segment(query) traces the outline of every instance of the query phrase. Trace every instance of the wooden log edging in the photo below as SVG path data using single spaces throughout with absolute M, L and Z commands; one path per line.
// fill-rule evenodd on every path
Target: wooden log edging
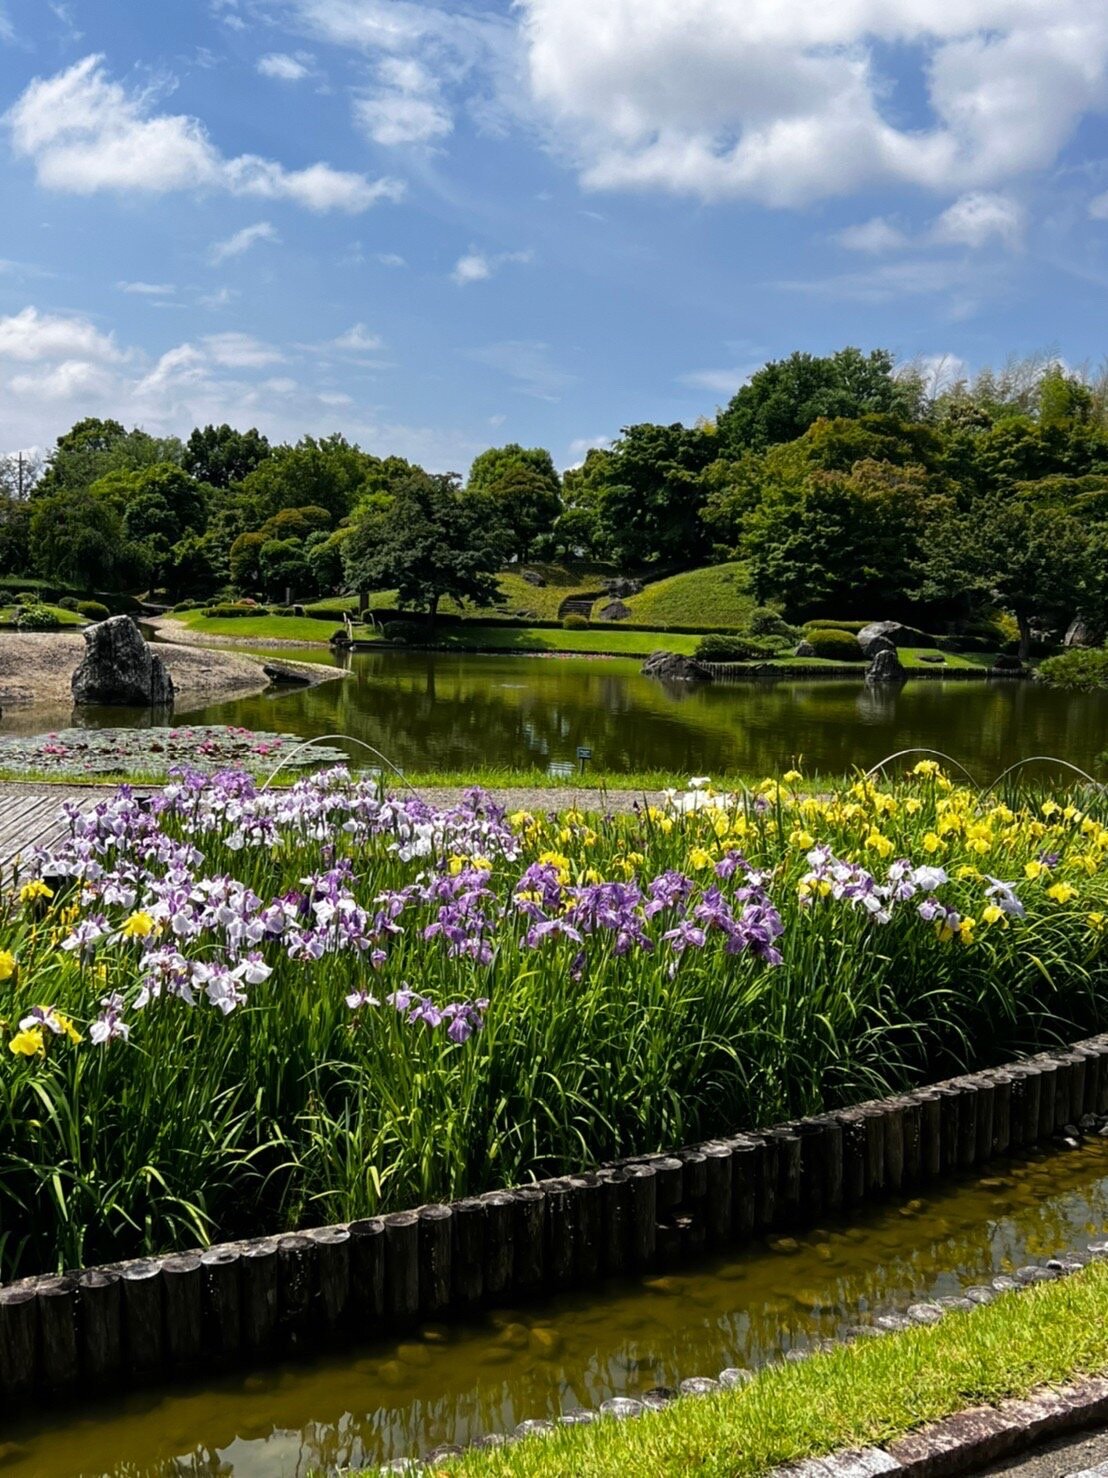
M 1009 1065 L 757 1131 L 725 1136 L 667 1154 L 639 1155 L 580 1174 L 349 1223 L 23 1280 L 0 1287 L 0 1403 L 14 1406 L 34 1397 L 144 1384 L 193 1368 L 228 1367 L 402 1332 L 429 1318 L 442 1319 L 486 1305 L 591 1285 L 603 1277 L 641 1273 L 770 1233 L 797 1229 L 1000 1156 L 1093 1130 L 1108 1112 L 1108 1039 L 1107 1033 Z

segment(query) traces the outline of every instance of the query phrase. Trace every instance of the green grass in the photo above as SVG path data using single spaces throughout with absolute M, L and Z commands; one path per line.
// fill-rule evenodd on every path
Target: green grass
M 47 605 L 46 609 L 53 613 L 62 627 L 82 627 L 87 624 L 86 619 L 75 612 L 53 605 Z M 0 606 L 0 623 L 11 623 L 15 621 L 19 613 L 20 607 L 14 606 Z
M 1097 1263 L 1063 1280 L 1002 1296 L 991 1306 L 949 1314 L 940 1324 L 847 1345 L 798 1365 L 782 1364 L 762 1369 L 746 1387 L 712 1397 L 679 1401 L 666 1410 L 629 1421 L 561 1428 L 543 1439 L 526 1440 L 509 1448 L 468 1454 L 449 1470 L 460 1478 L 565 1478 L 624 1478 L 628 1474 L 674 1474 L 695 1472 L 705 1478 L 751 1478 L 779 1465 L 844 1449 L 884 1444 L 923 1425 L 972 1406 L 1025 1396 L 1038 1387 L 1056 1385 L 1108 1369 L 1108 1265 Z
M 698 626 L 707 630 L 744 625 L 757 602 L 749 590 L 747 567 L 738 561 L 689 571 L 649 585 L 640 594 L 625 601 L 636 623 L 660 626 Z
M 925 658 L 936 655 L 933 648 L 900 648 L 898 653 L 902 666 L 908 671 L 940 673 L 951 670 L 976 670 L 984 674 L 995 660 L 995 655 L 943 653 L 944 663 L 928 662 Z M 775 658 L 772 665 L 785 668 L 817 669 L 822 668 L 843 668 L 846 664 L 841 661 L 821 658 L 794 657 Z M 867 664 L 863 658 L 851 664 L 862 676 Z
M 442 627 L 437 635 L 435 645 L 445 650 L 495 649 L 510 652 L 552 652 L 591 653 L 600 655 L 645 656 L 660 648 L 687 654 L 693 653 L 699 637 L 692 635 L 625 631 L 615 628 L 577 630 L 557 629 L 477 627 L 473 628 Z
M 286 617 L 263 615 L 239 618 L 233 617 L 206 617 L 201 610 L 176 613 L 164 629 L 165 638 L 172 640 L 173 622 L 179 622 L 200 634 L 233 637 L 245 643 L 252 639 L 279 639 L 326 646 L 333 632 L 339 629 L 340 622 L 331 623 L 308 617 Z
M 542 620 L 557 619 L 562 601 L 571 596 L 593 594 L 602 589 L 602 581 L 616 572 L 609 566 L 587 562 L 558 563 L 554 562 L 530 561 L 505 570 L 496 578 L 503 597 L 502 603 L 485 607 L 462 607 L 450 599 L 444 600 L 441 606 L 442 612 L 477 615 L 511 615 L 525 611 Z M 355 612 L 359 603 L 356 596 L 326 597 L 305 608 L 340 608 Z M 373 592 L 369 598 L 370 609 L 395 609 L 397 591 Z M 540 588 L 523 579 L 522 570 L 535 571 L 546 581 Z

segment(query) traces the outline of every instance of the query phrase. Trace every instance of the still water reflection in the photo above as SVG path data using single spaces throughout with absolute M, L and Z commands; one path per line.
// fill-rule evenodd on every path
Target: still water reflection
M 611 1284 L 589 1296 L 565 1296 L 540 1307 L 494 1311 L 470 1326 L 426 1327 L 401 1342 L 377 1345 L 337 1358 L 230 1377 L 164 1394 L 140 1395 L 16 1422 L 0 1434 L 0 1462 L 5 1478 L 167 1478 L 171 1474 L 225 1475 L 230 1478 L 305 1478 L 309 1471 L 421 1453 L 444 1441 L 464 1442 L 487 1431 L 506 1431 L 523 1418 L 544 1416 L 736 1365 L 755 1367 L 788 1350 L 841 1333 L 865 1316 L 957 1290 L 995 1273 L 1084 1244 L 1108 1231 L 1108 1142 L 1099 1140 L 1083 1150 L 990 1167 L 988 1176 L 930 1186 L 927 1198 L 897 1200 L 847 1223 L 830 1223 L 795 1242 L 759 1244 L 686 1273 Z
M 578 745 L 591 748 L 593 768 L 617 771 L 664 769 L 679 773 L 774 772 L 802 757 L 807 772 L 838 772 L 874 763 L 899 748 L 919 745 L 949 752 L 981 779 L 991 779 L 1015 760 L 1035 754 L 1055 755 L 1087 768 L 1108 744 L 1108 694 L 1065 694 L 1028 682 L 911 680 L 899 690 L 869 688 L 855 680 L 747 682 L 696 686 L 663 683 L 640 676 L 638 663 L 627 660 L 388 652 L 354 654 L 348 678 L 306 690 L 241 699 L 188 714 L 191 720 L 288 731 L 308 737 L 338 731 L 371 743 L 404 769 L 463 769 L 485 764 L 558 771 L 573 766 Z

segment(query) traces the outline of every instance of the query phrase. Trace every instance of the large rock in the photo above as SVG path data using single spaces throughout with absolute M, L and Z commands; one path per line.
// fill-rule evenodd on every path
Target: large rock
M 1078 615 L 1071 622 L 1064 635 L 1063 644 L 1067 648 L 1073 646 L 1081 647 L 1097 645 L 1095 637 L 1087 622 L 1083 616 Z
M 1010 654 L 1001 654 L 996 657 L 993 664 L 987 671 L 988 676 L 1012 678 L 1022 678 L 1025 674 L 1025 668 L 1022 660 L 1018 655 Z
M 878 651 L 872 660 L 865 674 L 866 683 L 874 686 L 884 684 L 897 684 L 905 682 L 906 673 L 894 648 Z
M 642 674 L 666 681 L 699 682 L 709 682 L 713 680 L 711 672 L 699 662 L 683 655 L 663 650 L 655 650 L 645 661 L 641 670 Z
M 536 588 L 544 588 L 547 583 L 545 578 L 540 572 L 529 569 L 524 569 L 521 573 L 521 577 L 523 581 Z
M 620 600 L 613 600 L 599 610 L 599 619 L 606 621 L 618 621 L 628 619 L 632 614 L 631 609 Z
M 128 615 L 114 616 L 86 628 L 83 633 L 88 650 L 70 680 L 75 705 L 113 705 L 167 709 L 173 706 L 174 692 L 172 680 L 161 658 L 150 650 L 135 623 Z
M 878 638 L 883 638 L 896 647 L 934 647 L 935 641 L 931 635 L 894 621 L 871 622 L 858 633 L 858 640 L 865 655 L 870 656 L 869 644 Z
M 602 582 L 605 592 L 611 597 L 618 599 L 624 599 L 641 593 L 643 589 L 643 582 L 637 578 L 629 577 L 608 577 Z

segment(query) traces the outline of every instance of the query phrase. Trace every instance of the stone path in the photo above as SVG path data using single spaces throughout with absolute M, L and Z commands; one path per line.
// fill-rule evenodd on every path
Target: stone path
M 1108 1478 L 1108 1429 L 1058 1440 L 1034 1449 L 1026 1455 L 978 1471 L 981 1478 Z

